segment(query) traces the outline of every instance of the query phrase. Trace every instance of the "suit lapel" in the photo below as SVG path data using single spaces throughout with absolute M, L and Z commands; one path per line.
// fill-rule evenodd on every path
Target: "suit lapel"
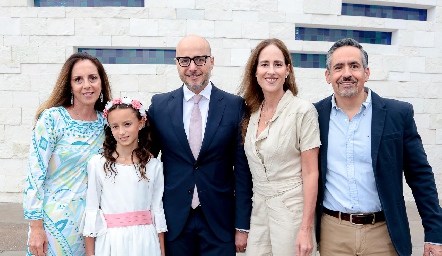
M 223 115 L 226 103 L 225 103 L 223 95 L 220 93 L 219 89 L 212 84 L 212 90 L 210 98 L 209 106 L 209 110 L 207 119 L 205 131 L 201 149 L 198 158 L 200 158 L 203 153 L 207 150 L 216 133 Z
M 327 161 L 328 139 L 329 127 L 331 108 L 332 106 L 331 101 L 331 96 L 322 101 L 322 104 L 319 105 L 317 109 L 319 118 L 318 119 L 320 130 L 321 148 L 320 153 L 321 169 L 321 173 L 323 178 L 322 180 L 325 184 L 325 178 L 327 167 Z
M 170 100 L 168 103 L 168 109 L 169 117 L 171 121 L 173 128 L 179 141 L 182 145 L 185 150 L 193 160 L 194 158 L 189 145 L 185 131 L 183 123 L 183 99 L 184 97 L 183 88 L 181 87 L 174 92 L 171 96 Z
M 385 105 L 381 97 L 372 91 L 371 93 L 372 99 L 372 116 L 371 139 L 371 152 L 372 164 L 374 172 L 376 173 L 377 158 L 379 150 L 379 147 L 383 131 L 384 130 L 386 113 Z

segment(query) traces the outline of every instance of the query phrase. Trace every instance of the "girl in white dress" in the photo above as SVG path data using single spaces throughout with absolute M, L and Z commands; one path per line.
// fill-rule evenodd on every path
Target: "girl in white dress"
M 105 139 L 102 153 L 92 158 L 88 163 L 88 183 L 84 221 L 83 233 L 85 237 L 86 255 L 114 256 L 129 255 L 133 256 L 160 255 L 164 256 L 164 234 L 167 230 L 162 200 L 164 185 L 163 170 L 162 163 L 150 154 L 150 133 L 145 109 L 138 100 L 132 100 L 128 98 L 117 98 L 107 103 L 103 115 L 109 123 L 105 127 Z

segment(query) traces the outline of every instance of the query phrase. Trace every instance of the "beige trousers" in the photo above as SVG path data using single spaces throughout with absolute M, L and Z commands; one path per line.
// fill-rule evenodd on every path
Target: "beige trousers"
M 275 184 L 263 187 L 264 184 L 254 185 L 253 205 L 250 230 L 247 243 L 246 256 L 261 256 L 265 255 L 284 256 L 295 256 L 296 249 L 295 245 L 302 219 L 303 207 L 302 184 L 298 183 L 284 188 L 279 187 Z M 313 228 L 312 235 L 312 240 L 314 247 L 312 255 L 315 255 L 316 249 L 315 237 Z M 256 192 L 259 188 L 259 193 Z M 285 189 L 289 190 L 281 191 Z
M 358 225 L 354 225 L 349 222 L 328 215 L 324 213 L 321 220 L 321 239 L 319 245 L 320 256 L 333 256 L 337 255 L 344 256 L 365 256 L 369 255 L 378 256 L 384 256 L 397 255 L 390 238 L 386 223 L 385 221 L 373 224 Z

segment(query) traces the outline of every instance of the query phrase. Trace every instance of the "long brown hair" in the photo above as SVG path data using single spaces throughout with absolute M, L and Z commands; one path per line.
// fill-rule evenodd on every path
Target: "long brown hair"
M 104 109 L 106 102 L 111 99 L 111 90 L 109 82 L 108 77 L 103 66 L 99 60 L 85 52 L 83 53 L 75 53 L 70 56 L 66 61 L 63 66 L 61 70 L 56 83 L 50 96 L 38 109 L 35 116 L 35 120 L 38 120 L 42 112 L 46 109 L 53 107 L 63 106 L 66 107 L 71 106 L 71 84 L 70 84 L 72 73 L 73 66 L 80 60 L 90 60 L 96 66 L 101 80 L 101 84 L 103 97 L 102 103 L 99 97 L 94 106 L 95 110 L 101 111 Z
M 258 111 L 264 99 L 264 95 L 262 89 L 258 83 L 256 76 L 257 67 L 261 51 L 266 47 L 270 45 L 274 45 L 280 49 L 284 57 L 284 61 L 286 65 L 290 65 L 288 77 L 285 79 L 283 87 L 284 91 L 290 90 L 295 96 L 298 94 L 298 89 L 296 85 L 292 62 L 290 53 L 285 44 L 281 40 L 274 38 L 261 41 L 252 52 L 249 58 L 245 68 L 243 79 L 240 86 L 238 94 L 243 97 L 246 103 L 246 109 L 242 124 L 242 134 L 244 140 L 251 113 Z
M 139 159 L 139 164 L 136 164 L 135 167 L 137 169 L 140 180 L 144 179 L 149 181 L 146 175 L 146 164 L 150 161 L 151 155 L 150 151 L 152 143 L 151 138 L 151 132 L 149 123 L 147 118 L 144 127 L 138 132 L 138 147 L 133 150 L 131 157 L 132 163 L 134 163 L 134 156 Z M 106 158 L 106 162 L 104 164 L 104 170 L 106 174 L 106 177 L 116 176 L 118 172 L 115 167 L 116 159 L 113 155 L 114 151 L 118 157 L 118 153 L 116 150 L 117 142 L 112 134 L 111 128 L 107 124 L 105 127 L 105 139 L 103 145 L 103 150 L 102 155 Z M 142 119 L 140 112 L 132 107 L 132 105 L 123 103 L 119 104 L 115 104 L 108 110 L 108 114 L 115 109 L 132 109 L 137 116 L 138 120 Z

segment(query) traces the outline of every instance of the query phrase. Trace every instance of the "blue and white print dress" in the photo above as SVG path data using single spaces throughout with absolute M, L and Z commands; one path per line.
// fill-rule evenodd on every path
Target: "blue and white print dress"
M 24 198 L 23 206 L 25 219 L 32 220 L 42 219 L 49 242 L 48 249 L 48 255 L 81 256 L 85 255 L 85 248 L 82 235 L 79 228 L 85 207 L 85 200 L 87 188 L 87 173 L 86 168 L 88 160 L 99 152 L 104 140 L 104 125 L 105 121 L 100 112 L 97 112 L 97 121 L 84 121 L 72 119 L 65 107 L 53 107 L 44 111 L 39 118 L 32 135 L 27 176 L 25 183 Z M 28 250 L 27 255 L 31 255 Z

